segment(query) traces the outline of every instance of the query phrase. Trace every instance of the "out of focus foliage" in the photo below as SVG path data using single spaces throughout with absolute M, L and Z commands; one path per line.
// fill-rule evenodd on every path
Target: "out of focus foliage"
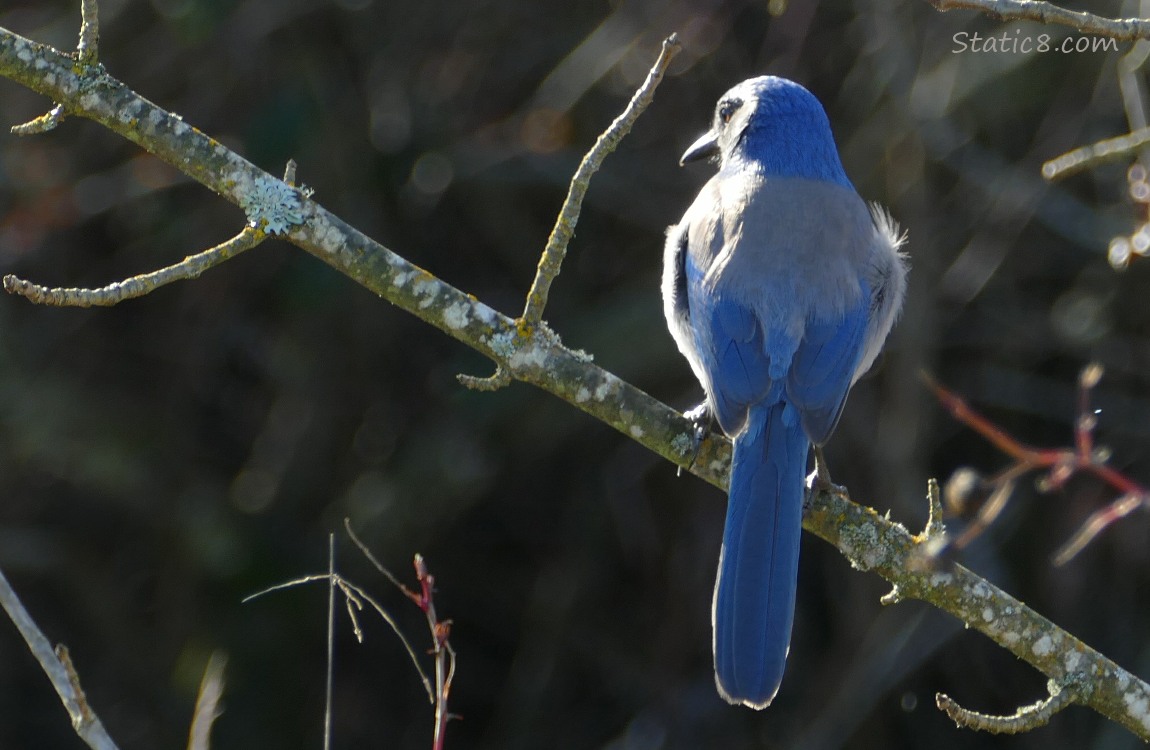
M 392 570 L 407 576 L 415 551 L 428 559 L 459 658 L 449 748 L 1126 748 L 1136 740 L 1085 709 L 1070 709 L 1038 733 L 1003 740 L 957 730 L 932 706 L 938 689 L 981 711 L 1006 711 L 1045 694 L 1042 677 L 950 618 L 915 602 L 880 608 L 884 586 L 814 539 L 804 542 L 798 611 L 787 676 L 777 702 L 762 714 L 726 706 L 712 688 L 709 611 L 724 497 L 561 402 L 521 384 L 490 395 L 462 390 L 455 373 L 488 374 L 490 364 L 291 247 L 272 241 L 205 276 L 110 310 L 54 310 L 0 298 L 0 562 L 50 637 L 68 644 L 93 704 L 124 749 L 181 746 L 206 654 L 218 647 L 230 655 L 224 714 L 215 728 L 215 748 L 316 748 L 322 725 L 325 591 L 301 588 L 241 606 L 240 598 L 266 585 L 326 568 L 326 536 L 346 515 Z M 858 385 L 828 454 L 835 475 L 855 496 L 918 528 L 925 519 L 924 480 L 970 465 L 990 474 L 1006 460 L 943 414 L 916 377 L 923 367 L 1025 441 L 1054 445 L 1070 442 L 1076 373 L 1090 359 L 1105 364 L 1098 439 L 1113 448 L 1114 465 L 1147 482 L 1150 462 L 1150 261 L 1116 274 L 1105 261 L 1109 241 L 1146 220 L 1127 195 L 1123 163 L 1046 186 L 1040 163 L 1074 146 L 1128 130 L 1115 72 L 1120 53 L 956 53 L 955 33 L 1067 36 L 1070 31 L 935 11 L 922 1 L 794 3 L 778 18 L 761 2 L 647 0 L 583 3 L 440 0 L 102 0 L 101 62 L 132 87 L 276 174 L 291 157 L 320 202 L 408 258 L 507 313 L 516 313 L 574 165 L 643 77 L 664 35 L 678 30 L 685 46 L 651 108 L 595 180 L 547 317 L 568 344 L 669 403 L 690 407 L 701 395 L 665 330 L 657 291 L 663 229 L 678 218 L 710 171 L 675 166 L 682 149 L 706 126 L 715 98 L 737 80 L 768 72 L 799 79 L 825 102 L 848 171 L 862 195 L 886 204 L 909 231 L 913 268 L 908 308 L 875 372 Z M 0 269 L 53 285 L 98 285 L 171 262 L 234 235 L 243 214 L 129 144 L 85 121 L 69 120 L 48 136 L 0 136 Z M 1150 674 L 1150 520 L 1137 513 L 1110 530 L 1069 565 L 1054 569 L 1048 558 L 1090 512 L 1113 498 L 1085 478 L 1052 495 L 1021 485 L 1006 514 L 960 559 L 1138 674 Z M 344 627 L 338 636 L 334 730 L 337 747 L 427 747 L 432 712 L 398 642 L 373 621 L 361 647 Z M 57 700 L 13 631 L 0 622 L 0 748 L 80 747 Z M 66 49 L 75 45 L 79 2 L 15 0 L 0 7 L 0 25 Z M 423 635 L 421 616 L 342 544 L 342 570 L 375 590 L 412 634 Z M 9 82 L 0 82 L 0 125 L 21 123 L 51 105 Z M 1137 8 L 1107 1 L 1090 9 L 1117 15 Z

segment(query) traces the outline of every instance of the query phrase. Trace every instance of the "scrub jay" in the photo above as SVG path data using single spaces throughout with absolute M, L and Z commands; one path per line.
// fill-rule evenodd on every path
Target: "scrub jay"
M 815 97 L 796 82 L 766 75 L 739 83 L 718 101 L 711 129 L 684 152 L 681 163 L 714 156 L 720 170 L 702 189 L 680 222 L 667 231 L 662 286 L 665 313 L 672 336 L 705 390 L 706 402 L 692 414 L 705 425 L 713 418 L 734 443 L 728 504 L 713 603 L 713 651 L 718 691 L 728 702 L 762 709 L 772 701 L 781 683 L 793 621 L 805 477 L 810 446 L 822 447 L 836 426 L 852 383 L 872 365 L 901 308 L 906 286 L 906 263 L 899 249 L 905 239 L 885 210 L 864 203 L 844 173 L 825 112 Z

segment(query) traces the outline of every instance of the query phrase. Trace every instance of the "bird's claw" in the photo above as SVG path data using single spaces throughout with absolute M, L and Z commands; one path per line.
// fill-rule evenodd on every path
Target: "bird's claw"
M 810 510 L 815 494 L 821 491 L 841 497 L 849 500 L 849 495 L 845 487 L 835 484 L 831 479 L 826 460 L 821 446 L 815 445 L 814 449 L 815 457 L 815 469 L 807 478 L 803 504 L 804 516 Z
M 684 413 L 684 417 L 692 423 L 690 457 L 686 470 L 690 471 L 697 460 L 703 441 L 713 425 L 713 414 L 706 400 L 694 408 Z M 682 473 L 683 469 L 681 466 L 678 473 Z

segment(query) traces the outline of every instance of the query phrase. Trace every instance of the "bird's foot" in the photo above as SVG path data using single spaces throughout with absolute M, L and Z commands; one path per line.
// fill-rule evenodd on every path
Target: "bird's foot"
M 690 455 L 690 459 L 686 467 L 688 471 L 693 467 L 700 451 L 702 443 L 714 424 L 712 409 L 711 411 L 708 401 L 704 401 L 694 408 L 684 413 L 684 417 L 692 423 Z M 682 474 L 682 466 L 677 473 Z
M 825 457 L 821 446 L 817 445 L 814 447 L 815 459 L 815 470 L 807 477 L 806 484 L 807 491 L 804 498 L 804 514 L 809 511 L 815 494 L 821 491 L 836 495 L 849 500 L 849 495 L 845 487 L 836 484 L 832 481 Z

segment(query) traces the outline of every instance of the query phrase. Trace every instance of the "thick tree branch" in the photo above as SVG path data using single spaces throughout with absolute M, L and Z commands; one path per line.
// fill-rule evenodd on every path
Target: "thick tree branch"
M 304 199 L 286 229 L 285 238 L 384 298 L 491 358 L 511 377 L 538 386 L 608 424 L 658 454 L 721 488 L 727 483 L 730 445 L 724 438 L 709 435 L 693 460 L 690 422 L 674 410 L 594 364 L 588 355 L 564 347 L 557 336 L 543 325 L 528 329 L 432 275 L 367 237 L 313 201 Z M 946 611 L 984 633 L 1061 684 L 1068 684 L 1071 673 L 1081 673 L 1087 682 L 1078 699 L 1145 739 L 1150 739 L 1150 686 L 967 569 L 923 553 L 930 540 L 927 535 L 912 536 L 904 527 L 839 495 L 818 493 L 803 526 L 837 547 L 859 570 L 872 570 L 896 585 L 898 596 L 922 599 Z M 0 74 L 62 103 L 69 113 L 91 119 L 133 141 L 237 205 L 250 206 L 258 188 L 276 180 L 205 134 L 141 97 L 97 67 L 85 66 L 56 50 L 0 29 Z

